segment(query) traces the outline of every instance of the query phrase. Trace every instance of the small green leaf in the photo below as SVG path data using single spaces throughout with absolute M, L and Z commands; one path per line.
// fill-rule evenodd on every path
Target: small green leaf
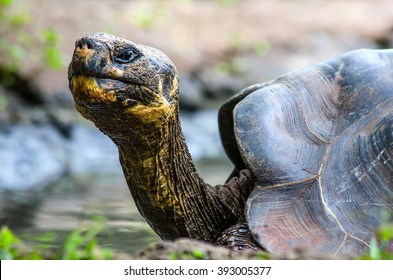
M 267 55 L 270 49 L 270 46 L 268 42 L 264 41 L 260 41 L 256 43 L 255 43 L 253 47 L 253 50 L 254 54 L 258 55 L 258 56 L 262 57 Z
M 268 260 L 272 259 L 271 255 L 269 255 L 269 253 L 261 251 L 261 252 L 254 253 L 256 254 L 254 255 L 253 259 L 262 260 Z
M 55 233 L 51 232 L 46 232 L 42 234 L 35 237 L 34 240 L 41 242 L 53 242 L 57 239 L 57 235 Z
M 13 2 L 13 0 L 0 0 L 0 5 L 6 7 L 10 6 Z
M 42 260 L 43 258 L 42 254 L 40 254 L 42 253 L 38 251 L 34 251 L 25 259 L 32 260 Z
M 15 236 L 14 235 L 8 227 L 2 227 L 1 231 L 0 232 L 0 248 L 3 249 L 8 250 L 14 245 L 19 243 L 20 242 L 18 238 Z
M 105 260 L 109 260 L 113 258 L 113 254 L 111 250 L 107 248 L 103 248 L 105 249 L 102 249 L 102 253 L 104 261 Z
M 239 58 L 234 58 L 231 64 L 231 69 L 233 73 L 238 74 L 244 73 L 246 70 L 246 66 L 243 60 Z
M 154 18 L 153 13 L 151 9 L 141 9 L 137 11 L 134 17 L 134 21 L 135 25 L 141 28 L 146 29 L 147 29 L 153 26 L 154 20 Z
M 376 238 L 373 237 L 370 242 L 370 245 L 369 254 L 371 258 L 377 260 L 381 259 L 381 253 Z
M 45 43 L 51 45 L 55 45 L 60 41 L 60 37 L 58 33 L 55 31 L 51 29 L 45 29 L 41 30 L 41 38 L 44 42 Z
M 57 48 L 57 47 L 50 46 L 45 48 L 45 54 L 44 52 L 45 60 L 47 66 L 53 69 L 58 70 L 62 68 L 63 67 L 63 63 L 61 57 L 61 53 Z
M 15 27 L 17 27 L 25 25 L 31 22 L 31 18 L 30 18 L 29 14 L 22 12 L 12 16 L 10 19 L 10 24 Z
M 170 252 L 168 258 L 171 260 L 177 260 L 178 258 L 176 252 Z
M 215 66 L 215 68 L 218 73 L 219 74 L 223 76 L 227 76 L 229 75 L 231 71 L 231 67 L 229 63 L 224 61 L 220 61 L 222 62 L 218 62 Z
M 380 229 L 378 233 L 380 238 L 382 242 L 386 242 L 391 240 L 392 238 L 393 240 L 393 224 L 384 224 Z
M 194 250 L 192 253 L 196 260 L 197 259 L 204 259 L 205 257 L 204 253 L 198 250 Z

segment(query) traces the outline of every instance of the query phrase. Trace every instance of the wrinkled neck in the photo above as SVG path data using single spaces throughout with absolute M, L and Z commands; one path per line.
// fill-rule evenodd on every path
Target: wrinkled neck
M 139 130 L 136 132 L 131 133 L 116 141 L 119 148 L 120 156 L 125 170 L 126 178 L 131 180 L 132 184 L 146 190 L 150 190 L 156 192 L 167 188 L 168 196 L 161 193 L 160 198 L 153 197 L 151 202 L 154 204 L 158 203 L 162 207 L 173 204 L 178 200 L 178 193 L 173 190 L 179 188 L 183 182 L 180 178 L 187 177 L 187 181 L 194 184 L 198 183 L 201 187 L 205 187 L 203 182 L 197 172 L 189 152 L 176 114 L 163 125 L 149 129 Z
M 182 236 L 192 236 L 186 224 L 190 222 L 187 216 L 194 202 L 203 203 L 202 199 L 207 197 L 208 187 L 197 172 L 184 139 L 177 112 L 159 126 L 152 125 L 152 127 L 138 126 L 139 131 L 133 131 L 121 138 L 118 134 L 115 142 L 119 148 L 120 158 L 125 176 L 132 195 L 139 210 L 156 232 L 164 239 L 172 239 Z

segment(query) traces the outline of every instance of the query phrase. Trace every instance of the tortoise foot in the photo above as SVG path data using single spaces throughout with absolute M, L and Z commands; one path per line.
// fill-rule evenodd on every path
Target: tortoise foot
M 261 248 L 255 243 L 253 239 L 250 231 L 246 223 L 237 224 L 232 226 L 223 232 L 221 236 L 217 239 L 216 244 L 224 246 L 226 248 L 231 249 L 237 251 L 249 250 L 256 251 L 261 251 Z

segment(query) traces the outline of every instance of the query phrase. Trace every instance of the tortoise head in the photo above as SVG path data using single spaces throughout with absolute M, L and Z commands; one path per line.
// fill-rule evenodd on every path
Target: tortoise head
M 103 33 L 95 33 L 76 40 L 74 53 L 68 72 L 69 86 L 74 98 L 76 109 L 86 118 L 92 121 L 107 134 L 111 134 L 111 129 L 114 129 L 113 133 L 119 133 L 124 126 L 131 125 L 135 122 L 142 124 L 158 124 L 177 110 L 178 102 L 178 78 L 175 66 L 168 57 L 156 49 L 142 45 L 111 35 Z

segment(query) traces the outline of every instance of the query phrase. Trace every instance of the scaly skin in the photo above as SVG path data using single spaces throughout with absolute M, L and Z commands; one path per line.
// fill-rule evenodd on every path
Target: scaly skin
M 244 204 L 254 185 L 254 178 L 248 170 L 241 171 L 238 177 L 234 178 L 224 185 L 214 187 L 206 184 L 196 171 L 184 139 L 180 125 L 178 114 L 179 83 L 175 67 L 169 59 L 158 50 L 103 33 L 95 33 L 77 41 L 68 75 L 70 88 L 74 98 L 76 108 L 85 118 L 90 120 L 117 145 L 123 171 L 132 195 L 139 210 L 153 229 L 164 239 L 171 240 L 180 237 L 189 237 L 214 242 L 224 230 L 235 224 L 244 220 Z

